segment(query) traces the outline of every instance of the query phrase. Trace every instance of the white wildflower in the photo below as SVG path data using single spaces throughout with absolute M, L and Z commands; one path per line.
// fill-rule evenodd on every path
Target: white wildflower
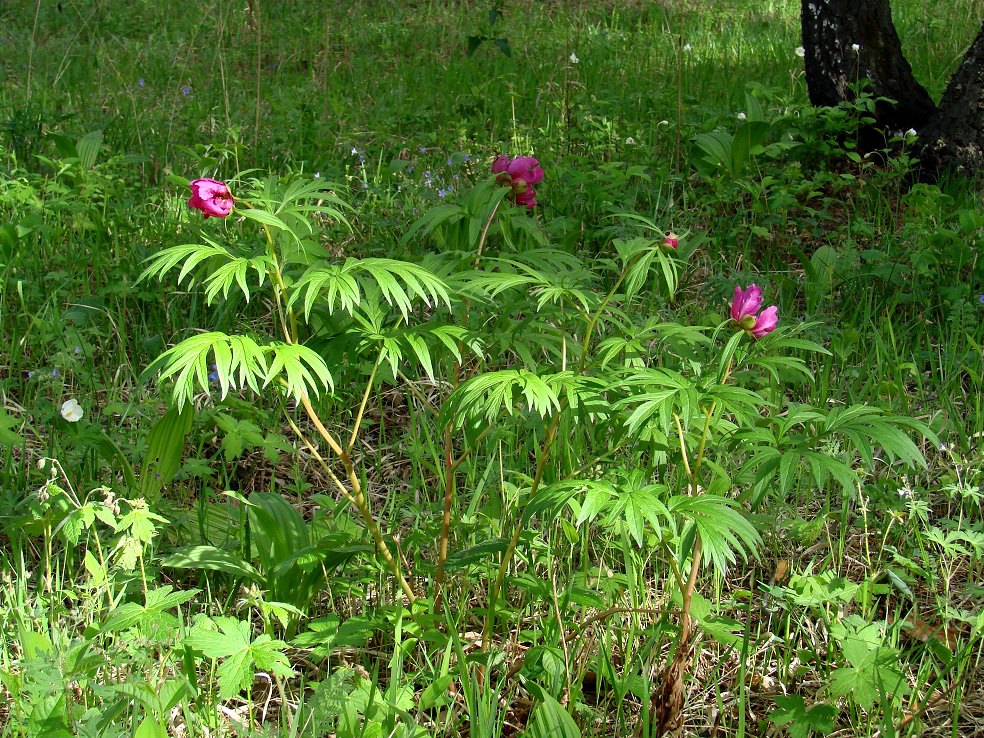
M 737 115 L 738 120 L 739 120 L 743 121 L 747 119 L 747 115 L 743 112 L 739 112 Z
M 636 142 L 633 137 L 630 136 L 625 139 L 625 143 L 628 145 L 634 145 L 637 143 Z
M 576 53 L 572 52 L 569 58 L 569 59 L 572 64 L 576 64 L 579 63 L 579 59 L 576 55 Z
M 78 422 L 84 415 L 84 411 L 76 399 L 72 398 L 63 403 L 61 407 L 61 416 L 67 421 L 73 423 Z
M 796 56 L 801 57 L 805 57 L 806 52 L 804 46 L 800 46 L 795 49 Z
M 682 49 L 684 53 L 690 53 L 692 52 L 692 48 L 690 44 L 685 44 Z
M 917 132 L 914 128 L 910 128 L 904 134 L 907 139 L 910 138 L 914 138 L 917 136 Z
M 856 54 L 859 53 L 860 49 L 861 48 L 859 44 L 855 43 L 853 44 L 852 44 L 851 48 Z

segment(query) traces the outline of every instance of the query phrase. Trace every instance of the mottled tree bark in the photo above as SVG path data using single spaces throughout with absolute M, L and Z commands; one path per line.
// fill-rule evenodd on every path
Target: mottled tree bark
M 901 43 L 892 20 L 889 0 L 801 0 L 801 16 L 806 78 L 811 103 L 818 106 L 834 106 L 853 97 L 849 85 L 863 79 L 872 80 L 867 90 L 876 97 L 884 97 L 896 101 L 877 103 L 875 113 L 875 126 L 896 134 L 910 128 L 921 129 L 937 110 L 927 91 L 913 77 L 911 67 L 901 51 Z
M 923 129 L 919 130 L 915 153 L 925 174 L 937 176 L 946 169 L 977 177 L 984 173 L 984 23 L 982 28 L 952 77 L 945 92 L 937 113 Z
M 852 98 L 851 84 L 863 79 L 871 80 L 867 90 L 874 96 L 889 99 L 876 104 L 874 125 L 862 133 L 861 146 L 876 148 L 884 147 L 884 134 L 899 135 L 910 129 L 916 130 L 918 138 L 912 150 L 919 159 L 922 176 L 937 177 L 946 169 L 977 176 L 982 173 L 984 162 L 984 25 L 951 80 L 939 108 L 913 76 L 911 67 L 902 52 L 901 43 L 892 20 L 889 0 L 801 0 L 801 17 L 806 79 L 811 102 L 818 106 L 834 106 Z

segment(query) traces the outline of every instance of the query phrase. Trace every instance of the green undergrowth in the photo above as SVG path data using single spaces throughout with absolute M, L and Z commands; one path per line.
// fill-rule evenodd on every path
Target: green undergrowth
M 799 57 L 798 3 L 294 3 L 14 2 L 0 8 L 0 727 L 3 736 L 654 736 L 668 664 L 683 663 L 684 735 L 968 735 L 980 718 L 984 285 L 981 191 L 964 179 L 918 182 L 904 135 L 866 156 L 854 146 L 869 98 L 828 111 L 809 106 Z M 937 100 L 980 20 L 979 0 L 892 5 L 914 72 Z M 489 173 L 497 155 L 535 155 L 545 172 L 533 210 L 515 206 Z M 734 289 L 756 283 L 779 311 L 779 328 L 756 340 L 729 319 Z M 187 205 L 189 179 L 227 181 L 238 203 L 230 218 L 205 220 Z

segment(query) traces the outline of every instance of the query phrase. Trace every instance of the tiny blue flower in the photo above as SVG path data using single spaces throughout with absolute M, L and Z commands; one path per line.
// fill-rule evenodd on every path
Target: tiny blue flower
M 74 349 L 74 353 L 77 354 L 81 354 L 82 352 L 82 350 L 80 346 L 75 346 Z
M 442 198 L 446 197 L 448 193 L 446 189 L 440 189 L 437 194 Z
M 984 303 L 984 294 L 980 294 L 978 299 L 983 305 Z
M 367 189 L 368 187 L 368 183 L 362 183 L 361 188 L 362 189 Z
M 470 154 L 466 153 L 463 155 L 463 159 L 465 162 L 469 162 L 471 159 Z
M 181 93 L 186 96 L 190 94 L 191 91 L 189 86 L 183 86 L 181 89 Z
M 411 165 L 406 168 L 406 172 L 409 174 L 413 172 L 414 171 L 414 167 Z
M 422 146 L 418 148 L 418 152 L 422 154 L 427 152 L 427 148 Z
M 142 88 L 145 87 L 145 81 L 143 78 L 139 78 L 141 79 L 138 79 L 138 86 Z
M 28 371 L 27 374 L 28 378 L 33 378 L 34 374 L 34 372 L 32 371 Z
M 449 166 L 452 165 L 452 158 L 448 157 L 447 159 L 447 163 Z
M 53 369 L 52 372 L 52 376 L 55 377 L 59 376 L 60 375 L 60 371 L 57 369 Z
M 360 164 L 364 163 L 365 161 L 365 157 L 360 155 L 358 160 Z
M 217 371 L 213 371 L 208 375 L 208 379 L 213 382 L 217 382 L 219 378 Z
M 427 179 L 430 179 L 432 175 L 431 174 L 429 171 L 424 173 L 424 177 Z

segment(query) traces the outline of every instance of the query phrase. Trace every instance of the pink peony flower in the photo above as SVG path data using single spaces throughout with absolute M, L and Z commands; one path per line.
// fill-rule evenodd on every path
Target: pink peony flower
M 515 195 L 515 201 L 517 205 L 525 206 L 530 209 L 537 205 L 536 198 L 536 191 L 534 188 L 530 188 L 522 193 Z
M 736 285 L 731 311 L 731 316 L 741 329 L 748 333 L 757 340 L 775 329 L 778 323 L 777 306 L 770 306 L 759 313 L 763 300 L 762 289 L 753 283 L 746 291 Z
M 665 237 L 664 246 L 671 249 L 678 249 L 678 235 L 672 232 Z
M 190 185 L 193 194 L 187 203 L 191 207 L 201 210 L 205 218 L 212 217 L 227 217 L 233 209 L 234 199 L 226 183 L 207 178 L 193 180 Z
M 537 159 L 530 157 L 518 157 L 511 160 L 506 156 L 500 156 L 494 162 L 491 169 L 493 174 L 498 174 L 497 181 L 511 189 L 510 195 L 517 204 L 531 208 L 536 205 L 536 190 L 532 187 L 543 179 L 544 173 Z
M 543 169 L 539 165 L 538 160 L 532 157 L 518 157 L 507 164 L 506 172 L 512 177 L 514 182 L 522 181 L 531 186 L 536 184 L 541 181 L 544 175 Z

